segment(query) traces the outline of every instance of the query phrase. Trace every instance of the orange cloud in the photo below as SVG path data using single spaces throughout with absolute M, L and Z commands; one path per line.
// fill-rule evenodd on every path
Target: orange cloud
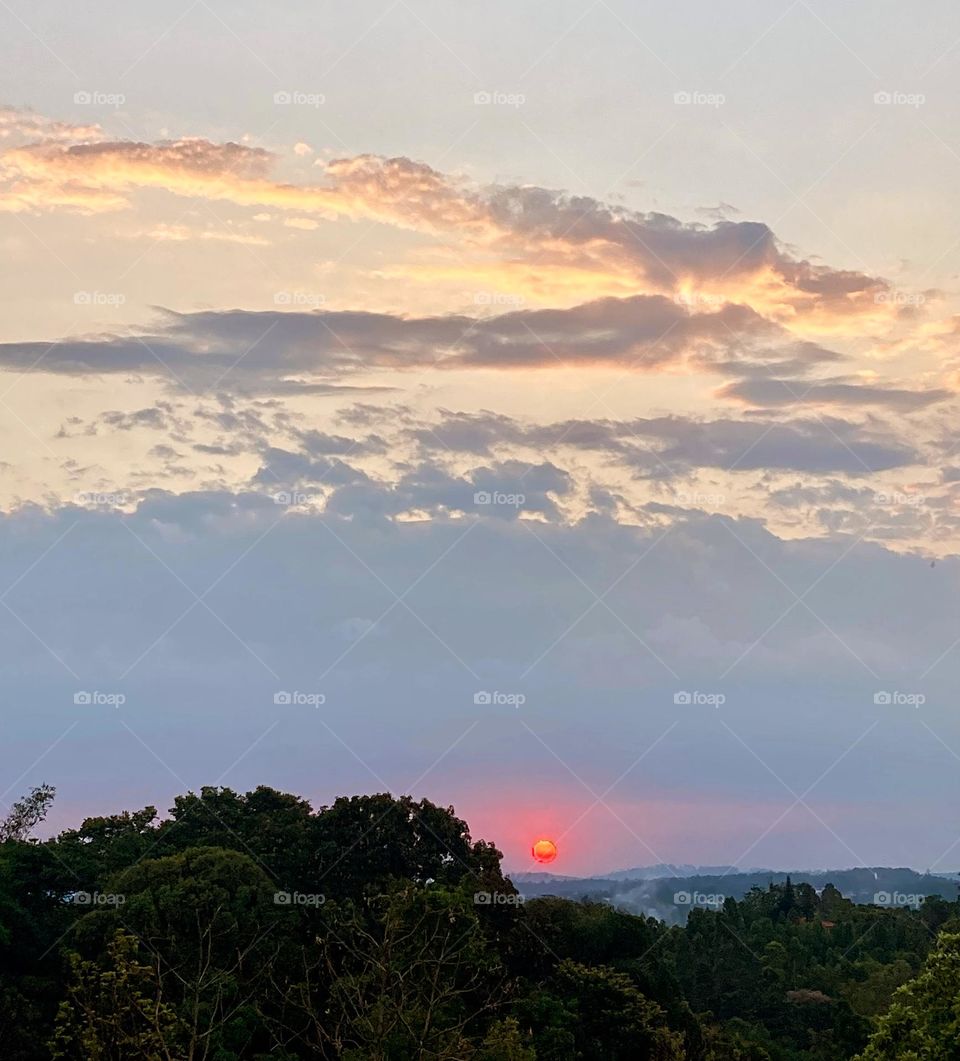
M 683 222 L 662 214 L 645 214 L 537 187 L 517 186 L 478 188 L 412 159 L 364 155 L 327 162 L 322 183 L 292 185 L 271 178 L 274 155 L 258 147 L 193 138 L 153 143 L 105 140 L 94 135 L 80 143 L 84 129 L 20 117 L 21 130 L 61 132 L 0 153 L 0 210 L 68 209 L 91 213 L 127 207 L 135 189 L 161 189 L 183 197 L 230 201 L 241 206 L 295 212 L 294 225 L 312 217 L 373 221 L 435 236 L 447 250 L 447 263 L 398 265 L 400 276 L 432 283 L 511 291 L 533 301 L 572 304 L 601 297 L 659 293 L 683 300 L 695 312 L 737 302 L 809 336 L 847 333 L 855 319 L 859 334 L 882 331 L 898 318 L 899 309 L 885 280 L 850 270 L 836 270 L 791 256 L 764 223 L 722 220 L 710 225 Z

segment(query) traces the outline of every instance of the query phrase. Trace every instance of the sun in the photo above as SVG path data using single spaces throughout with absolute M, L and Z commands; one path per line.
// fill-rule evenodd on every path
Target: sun
M 532 848 L 532 856 L 537 863 L 545 864 L 553 862 L 556 858 L 558 853 L 557 847 L 554 841 L 546 838 L 540 838 L 533 843 Z

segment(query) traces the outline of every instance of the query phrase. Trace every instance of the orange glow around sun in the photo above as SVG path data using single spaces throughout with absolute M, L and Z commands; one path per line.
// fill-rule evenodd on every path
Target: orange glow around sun
M 550 863 L 554 861 L 558 853 L 556 844 L 551 840 L 545 838 L 541 838 L 534 842 L 532 846 L 532 855 L 535 861 L 544 864 Z

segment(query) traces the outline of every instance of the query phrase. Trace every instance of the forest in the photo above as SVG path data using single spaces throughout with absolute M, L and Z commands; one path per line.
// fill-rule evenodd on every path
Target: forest
M 930 895 L 915 909 L 855 904 L 834 887 L 784 881 L 725 901 L 719 909 L 693 909 L 683 926 L 625 912 L 605 902 L 545 896 L 524 900 L 502 869 L 499 850 L 473 837 L 453 809 L 384 793 L 340 798 L 318 810 L 298 796 L 263 786 L 245 794 L 214 786 L 179 796 L 164 817 L 153 807 L 90 819 L 47 840 L 34 838 L 55 794 L 43 785 L 19 801 L 0 825 L 0 1052 L 7 1061 L 211 1061 L 333 1059 L 352 1061 L 644 1061 L 792 1061 L 800 1059 L 960 1058 L 960 903 Z

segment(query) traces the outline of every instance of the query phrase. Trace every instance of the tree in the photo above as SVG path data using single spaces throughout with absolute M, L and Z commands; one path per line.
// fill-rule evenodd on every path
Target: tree
M 858 1061 L 888 1061 L 895 1058 L 904 1061 L 933 1061 L 960 1056 L 960 934 L 941 934 L 935 949 L 928 957 L 918 977 L 898 989 L 889 1010 L 881 1019 Z
M 42 784 L 35 787 L 22 799 L 14 803 L 6 817 L 0 823 L 0 843 L 12 840 L 26 841 L 35 827 L 44 820 L 55 798 L 56 790 L 53 786 Z
M 312 844 L 315 855 L 312 879 L 323 878 L 325 892 L 334 896 L 355 895 L 367 889 L 376 895 L 392 881 L 401 880 L 423 883 L 432 880 L 452 886 L 469 877 L 480 888 L 490 891 L 511 891 L 500 870 L 501 853 L 485 841 L 473 841 L 466 822 L 457 817 L 452 807 L 442 808 L 425 799 L 418 802 L 407 796 L 397 798 L 387 793 L 337 799 L 332 806 L 322 809 L 312 821 Z
M 47 845 L 70 877 L 75 877 L 86 888 L 95 889 L 107 876 L 120 871 L 152 854 L 156 857 L 164 852 L 158 848 L 157 809 L 149 806 L 137 811 L 85 819 L 79 829 L 65 830 Z
M 58 946 L 76 915 L 64 902 L 56 884 L 60 868 L 45 845 L 22 841 L 9 840 L 0 846 L 0 1053 L 6 1061 L 37 1061 L 48 1056 L 43 1045 L 48 1038 L 62 993 L 62 965 Z
M 173 1061 L 172 1046 L 188 1037 L 173 1006 L 164 1000 L 155 967 L 138 959 L 139 943 L 134 935 L 118 931 L 109 944 L 103 963 L 83 960 L 75 953 L 70 956 L 70 979 L 67 987 L 68 999 L 61 1003 L 50 1048 L 52 1058 L 70 1061 L 124 1061 L 133 1057 L 147 1061 Z
M 110 1014 L 96 1008 L 110 1003 L 109 990 L 122 979 L 129 990 L 122 1000 L 131 1023 L 140 1003 L 136 1000 L 149 994 L 154 1013 L 169 1015 L 169 1019 L 154 1018 L 149 1043 L 159 1037 L 164 1057 L 177 1061 L 232 1061 L 267 1052 L 272 1042 L 260 1016 L 276 960 L 284 945 L 283 923 L 285 908 L 274 903 L 275 885 L 248 856 L 232 851 L 201 847 L 179 854 L 136 864 L 109 881 L 106 907 L 87 914 L 76 926 L 77 949 L 90 955 L 86 964 L 73 959 L 75 989 L 61 1011 L 60 1028 L 85 1028 L 94 1041 L 112 1043 L 120 1032 Z M 118 931 L 126 931 L 138 943 L 135 955 L 124 945 L 110 951 Z
M 365 1061 L 455 1061 L 469 1051 L 468 1038 L 482 1028 L 482 1018 L 494 1010 L 502 997 L 503 975 L 500 962 L 483 933 L 471 895 L 435 885 L 409 885 L 361 904 L 350 900 L 326 905 L 316 914 L 305 914 L 313 928 L 301 954 L 301 974 L 288 991 L 284 1021 L 325 1057 L 361 1058 Z
M 536 1061 L 536 1050 L 526 1045 L 519 1024 L 515 1018 L 510 1017 L 494 1023 L 485 1037 L 476 1056 L 476 1061 Z
M 305 877 L 311 872 L 311 857 L 314 846 L 311 830 L 315 815 L 308 801 L 263 785 L 243 795 L 225 787 L 203 786 L 198 795 L 192 792 L 176 798 L 168 820 L 160 824 L 157 837 L 161 854 L 170 854 L 199 846 L 211 846 L 240 851 L 252 858 L 289 889 L 306 885 Z
M 546 1026 L 542 1028 L 544 1044 L 550 1043 L 549 1051 L 541 1048 L 541 1029 L 536 1035 L 538 1057 L 545 1061 L 574 1057 L 589 1061 L 682 1061 L 684 1054 L 682 1037 L 667 1027 L 663 1010 L 640 992 L 627 975 L 604 966 L 587 966 L 564 959 L 526 1011 L 534 1021 L 547 1019 Z

